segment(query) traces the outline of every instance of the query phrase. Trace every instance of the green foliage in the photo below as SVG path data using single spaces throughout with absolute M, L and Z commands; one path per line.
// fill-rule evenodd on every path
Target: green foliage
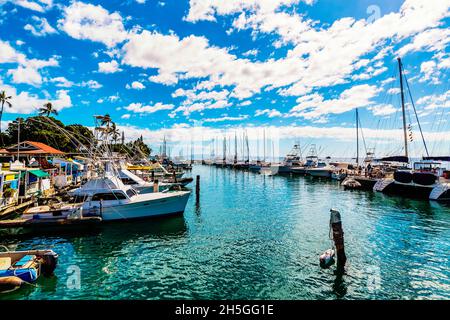
M 80 145 L 81 144 L 88 148 L 95 140 L 93 132 L 88 128 L 79 124 L 64 125 L 61 121 L 49 116 L 33 116 L 25 119 L 19 118 L 9 123 L 6 132 L 0 134 L 4 142 L 3 147 L 11 146 L 17 143 L 18 129 L 18 122 L 20 121 L 20 141 L 30 140 L 31 141 L 41 142 L 67 153 L 77 153 L 81 152 Z M 112 146 L 113 151 L 125 154 L 148 157 L 152 150 L 144 143 L 142 136 L 133 142 L 129 142 L 124 145 L 116 142 L 119 140 L 120 134 L 114 123 L 111 127 L 111 135 L 114 142 Z M 66 135 L 63 130 L 67 132 Z

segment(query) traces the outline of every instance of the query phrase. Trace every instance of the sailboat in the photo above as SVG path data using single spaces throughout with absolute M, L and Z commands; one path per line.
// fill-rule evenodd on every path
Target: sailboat
M 443 201 L 450 200 L 450 172 L 446 169 L 450 163 L 450 157 L 430 157 L 428 151 L 414 104 L 410 91 L 409 91 L 412 104 L 427 156 L 423 160 L 414 162 L 412 168 L 402 169 L 395 170 L 393 173 L 378 181 L 373 187 L 374 191 L 382 192 L 386 194 L 398 195 L 422 199 L 427 199 Z M 405 159 L 409 160 L 407 131 L 405 111 L 404 78 L 409 90 L 409 86 L 406 77 L 403 72 L 403 66 L 400 58 L 398 58 L 398 65 L 400 78 L 401 100 L 402 106 Z M 443 165 L 444 160 L 448 165 Z

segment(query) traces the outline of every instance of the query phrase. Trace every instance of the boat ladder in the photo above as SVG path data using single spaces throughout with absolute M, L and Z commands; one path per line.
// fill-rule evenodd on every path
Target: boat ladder
M 384 189 L 389 185 L 394 182 L 394 179 L 379 179 L 375 184 L 373 188 L 374 191 L 383 192 Z

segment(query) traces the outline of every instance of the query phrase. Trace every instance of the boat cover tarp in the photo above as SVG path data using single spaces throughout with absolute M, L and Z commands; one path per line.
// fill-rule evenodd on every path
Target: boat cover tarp
M 28 172 L 35 176 L 39 178 L 42 178 L 47 177 L 50 175 L 46 172 L 41 170 L 31 170 Z
M 443 161 L 450 162 L 450 156 L 439 156 L 435 157 L 423 157 L 424 160 L 430 160 L 439 161 Z
M 377 160 L 380 161 L 387 161 L 396 162 L 409 163 L 409 161 L 408 157 L 404 156 L 391 156 L 389 157 L 384 157 L 380 159 Z

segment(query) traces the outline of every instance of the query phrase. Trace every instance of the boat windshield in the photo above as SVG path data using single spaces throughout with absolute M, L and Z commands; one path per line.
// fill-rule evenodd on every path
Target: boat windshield
M 439 170 L 440 168 L 441 170 L 441 163 L 439 162 L 417 162 L 415 163 L 414 164 L 414 170 L 419 171 L 430 171 L 430 172 Z

